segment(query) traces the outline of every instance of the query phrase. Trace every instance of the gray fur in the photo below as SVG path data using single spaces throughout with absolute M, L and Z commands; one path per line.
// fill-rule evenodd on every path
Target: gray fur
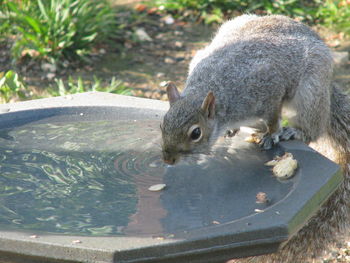
M 170 148 L 166 144 L 178 145 L 179 140 L 183 142 L 188 140 L 186 132 L 191 120 L 197 119 L 195 115 L 200 113 L 199 109 L 202 102 L 210 90 L 214 93 L 216 100 L 215 119 L 212 124 L 218 127 L 219 133 L 210 133 L 208 139 L 195 144 L 187 145 L 186 149 L 172 150 L 175 156 L 179 152 L 189 152 L 210 147 L 209 142 L 214 142 L 221 132 L 228 128 L 237 128 L 236 124 L 247 120 L 260 118 L 265 121 L 271 134 L 278 131 L 282 108 L 286 108 L 295 114 L 288 121 L 304 133 L 306 142 L 314 140 L 326 132 L 329 122 L 329 115 L 323 113 L 330 111 L 330 82 L 333 65 L 330 51 L 314 31 L 302 24 L 283 16 L 270 16 L 260 17 L 253 15 L 244 15 L 223 24 L 210 44 L 196 55 L 191 62 L 187 81 L 180 100 L 174 102 L 164 119 L 163 139 L 164 147 Z
M 330 50 L 315 32 L 305 25 L 283 16 L 266 16 L 244 15 L 223 24 L 210 44 L 198 52 L 190 64 L 188 76 L 185 87 L 179 99 L 173 103 L 164 118 L 162 130 L 163 146 L 164 159 L 169 158 L 178 159 L 181 154 L 201 152 L 209 149 L 218 136 L 239 123 L 253 119 L 263 119 L 267 125 L 269 134 L 277 132 L 281 116 L 285 111 L 290 124 L 301 131 L 303 140 L 308 143 L 324 137 L 329 138 L 337 153 L 339 162 L 343 167 L 346 178 L 344 182 L 318 213 L 299 233 L 283 246 L 279 253 L 243 260 L 251 262 L 305 262 L 323 249 L 332 239 L 337 232 L 342 231 L 348 223 L 349 209 L 348 205 L 350 189 L 349 169 L 350 155 L 350 99 L 346 96 L 332 83 L 333 63 Z M 215 95 L 215 118 L 208 118 L 201 109 L 202 102 L 211 90 Z M 203 139 L 197 143 L 191 143 L 187 133 L 190 126 L 199 123 L 203 130 Z

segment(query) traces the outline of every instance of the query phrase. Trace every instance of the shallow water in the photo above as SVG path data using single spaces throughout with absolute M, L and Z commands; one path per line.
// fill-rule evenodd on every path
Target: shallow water
M 280 201 L 290 191 L 294 181 L 280 182 L 271 176 L 271 171 L 262 164 L 271 158 L 280 151 L 264 152 L 257 148 L 247 147 L 247 143 L 240 139 L 221 142 L 212 156 L 197 156 L 183 161 L 172 167 L 164 166 L 160 156 L 160 141 L 159 120 L 135 120 L 121 121 L 95 121 L 31 123 L 9 129 L 0 129 L 0 230 L 26 230 L 36 234 L 44 232 L 98 236 L 120 235 L 139 236 L 155 236 L 225 223 L 253 214 L 255 209 L 265 209 Z M 267 193 L 270 203 L 261 205 L 256 204 L 255 196 L 259 192 Z M 148 191 L 149 186 L 165 182 L 166 188 L 159 192 Z M 231 147 L 235 142 L 237 147 Z
M 154 139 L 157 132 L 158 122 L 152 121 L 143 122 L 139 121 L 105 121 L 91 122 L 58 123 L 26 125 L 11 129 L 0 129 L 0 226 L 4 229 L 23 229 L 63 233 L 96 235 L 121 234 L 129 222 L 129 217 L 135 213 L 138 200 L 136 184 L 147 187 L 154 182 L 160 181 L 165 168 L 160 164 L 159 148 Z

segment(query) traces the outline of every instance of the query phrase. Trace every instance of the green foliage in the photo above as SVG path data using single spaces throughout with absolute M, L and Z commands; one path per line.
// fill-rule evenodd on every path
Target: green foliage
M 167 11 L 173 12 L 180 16 L 184 14 L 191 19 L 202 19 L 205 23 L 210 24 L 214 22 L 222 22 L 223 17 L 225 12 L 226 14 L 230 10 L 239 10 L 243 7 L 247 6 L 251 0 L 246 1 L 236 0 L 229 1 L 225 0 L 177 0 L 173 1 L 167 0 L 155 0 L 156 5 L 161 6 Z
M 117 80 L 113 77 L 109 83 L 105 84 L 98 78 L 94 76 L 94 81 L 90 83 L 86 83 L 79 77 L 76 81 L 70 76 L 66 84 L 62 79 L 56 79 L 55 84 L 50 86 L 47 90 L 50 96 L 62 96 L 66 95 L 91 91 L 95 91 L 106 92 L 124 95 L 131 95 L 130 89 L 123 85 L 123 83 L 119 80 Z M 21 100 L 28 99 L 25 95 L 30 93 L 28 87 L 19 76 L 16 72 L 11 70 L 5 73 L 0 71 L 0 98 L 3 102 L 7 103 L 14 98 Z
M 264 0 L 260 2 L 259 9 L 266 11 L 267 14 L 283 14 L 292 17 L 297 17 L 301 20 L 305 20 L 312 21 L 315 16 L 317 11 L 317 7 L 318 3 L 315 0 L 311 1 L 289 0 L 278 0 L 274 1 L 268 0 Z
M 5 73 L 3 72 L 0 73 L 0 96 L 2 100 L 6 103 L 10 101 L 12 97 L 17 97 L 21 99 L 25 99 L 25 94 L 24 92 L 27 88 L 16 72 L 15 72 L 11 70 Z
M 320 7 L 317 13 L 317 16 L 321 21 L 324 25 L 337 31 L 345 32 L 343 33 L 350 35 L 350 5 L 349 1 L 343 0 L 326 0 Z
M 290 126 L 288 119 L 284 119 L 283 117 L 282 121 L 281 125 L 283 126 L 281 127 L 286 127 Z
M 303 1 L 297 0 L 197 0 L 156 0 L 156 4 L 159 6 L 163 6 L 166 11 L 174 12 L 179 14 L 190 11 L 193 17 L 202 19 L 205 23 L 220 22 L 222 21 L 224 17 L 232 17 L 238 13 L 252 13 L 256 12 L 260 14 L 284 14 L 293 17 L 297 17 L 301 20 L 306 20 L 311 21 L 317 12 L 317 0 L 308 1 L 304 0 Z
M 84 82 L 80 76 L 76 81 L 73 78 L 69 77 L 66 85 L 62 79 L 55 79 L 55 85 L 51 86 L 48 91 L 51 96 L 62 96 L 70 94 L 86 92 L 91 91 L 99 91 L 112 93 L 124 95 L 132 95 L 129 89 L 123 85 L 121 81 L 117 80 L 113 77 L 108 85 L 102 85 L 101 80 L 94 76 L 94 82 L 89 84 L 84 83 Z
M 63 58 L 70 59 L 75 59 L 83 56 L 88 53 L 94 44 L 99 41 L 104 41 L 115 29 L 115 25 L 114 13 L 107 0 L 101 0 L 97 1 L 89 0 L 25 0 L 21 1 L 10 1 L 5 4 L 10 11 L 10 15 L 11 23 L 16 25 L 17 38 L 13 48 L 13 54 L 17 59 L 26 54 L 55 62 Z
M 9 31 L 10 32 L 11 30 L 11 26 L 9 17 L 9 13 L 7 7 L 4 0 L 0 0 L 0 7 L 3 7 L 1 8 L 0 9 L 0 40 L 2 40 L 6 38 Z

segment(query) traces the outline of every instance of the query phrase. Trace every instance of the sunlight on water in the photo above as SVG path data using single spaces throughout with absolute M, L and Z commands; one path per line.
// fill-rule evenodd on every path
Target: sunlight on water
M 164 168 L 160 160 L 159 142 L 155 139 L 159 133 L 158 129 L 159 121 L 98 121 L 94 122 L 57 123 L 24 125 L 16 128 L 0 130 L 0 228 L 5 229 L 39 231 L 73 234 L 100 235 L 118 235 L 123 233 L 130 220 L 130 216 L 134 214 L 137 208 L 138 199 L 137 190 L 138 185 L 143 185 L 147 188 L 154 178 L 154 182 L 159 182 L 160 178 L 164 172 Z
M 161 159 L 159 120 L 99 121 L 74 121 L 60 122 L 48 118 L 37 122 L 0 130 L 0 229 L 27 231 L 35 234 L 46 233 L 73 234 L 95 236 L 113 236 L 117 235 L 138 236 L 153 236 L 176 233 L 211 226 L 213 222 L 226 223 L 254 214 L 256 209 L 267 209 L 282 200 L 292 188 L 294 179 L 287 182 L 280 182 L 273 177 L 269 168 L 263 164 L 275 156 L 284 153 L 278 146 L 272 151 L 262 151 L 255 145 L 250 144 L 238 137 L 222 139 L 209 155 L 190 155 L 180 161 L 177 165 L 170 167 L 166 166 Z M 256 196 L 257 192 L 265 192 L 270 201 L 262 205 L 256 204 Z M 149 191 L 149 187 L 157 184 L 166 184 L 166 189 L 156 192 Z

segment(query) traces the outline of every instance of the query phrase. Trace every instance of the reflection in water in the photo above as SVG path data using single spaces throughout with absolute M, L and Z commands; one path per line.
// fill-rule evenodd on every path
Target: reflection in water
M 177 233 L 203 227 L 226 223 L 254 214 L 256 209 L 267 209 L 281 200 L 288 194 L 292 187 L 294 178 L 288 181 L 280 182 L 272 175 L 269 167 L 264 166 L 264 163 L 272 158 L 273 156 L 281 154 L 281 149 L 277 147 L 272 151 L 267 152 L 263 152 L 257 147 L 247 147 L 247 142 L 244 148 L 243 143 L 239 148 L 239 153 L 235 154 L 230 154 L 231 148 L 223 147 L 217 148 L 214 156 L 207 157 L 207 160 L 199 165 L 195 164 L 189 166 L 184 163 L 180 164 L 176 167 L 170 167 L 164 177 L 164 183 L 170 186 L 165 194 L 161 196 L 162 203 L 168 214 L 162 219 L 163 227 L 170 233 Z M 256 204 L 256 196 L 258 192 L 263 192 L 267 194 L 269 202 L 261 204 Z
M 0 129 L 0 228 L 18 230 L 39 231 L 69 234 L 94 235 L 110 235 L 155 236 L 186 231 L 219 223 L 226 223 L 253 214 L 255 208 L 267 209 L 254 203 L 257 192 L 265 192 L 270 200 L 267 206 L 271 206 L 287 195 L 293 185 L 293 179 L 285 183 L 281 183 L 271 176 L 269 169 L 262 164 L 282 152 L 278 147 L 269 152 L 261 151 L 244 142 L 242 138 L 227 139 L 220 143 L 212 156 L 193 156 L 166 170 L 160 156 L 158 120 L 132 121 L 52 122 L 47 124 L 33 123 L 10 129 Z M 160 183 L 166 183 L 166 189 L 160 192 L 152 192 L 148 190 L 149 186 Z
M 129 223 L 131 216 L 135 214 L 138 204 L 138 187 L 149 187 L 150 183 L 161 180 L 164 169 L 160 164 L 152 168 L 152 164 L 159 162 L 159 147 L 155 146 L 155 139 L 157 132 L 158 121 L 137 122 L 133 121 L 129 122 L 124 121 L 114 122 L 100 121 L 96 122 L 59 123 L 26 125 L 12 129 L 1 129 L 0 134 L 0 226 L 4 229 L 22 229 L 73 234 L 104 235 L 114 235 L 123 234 Z

